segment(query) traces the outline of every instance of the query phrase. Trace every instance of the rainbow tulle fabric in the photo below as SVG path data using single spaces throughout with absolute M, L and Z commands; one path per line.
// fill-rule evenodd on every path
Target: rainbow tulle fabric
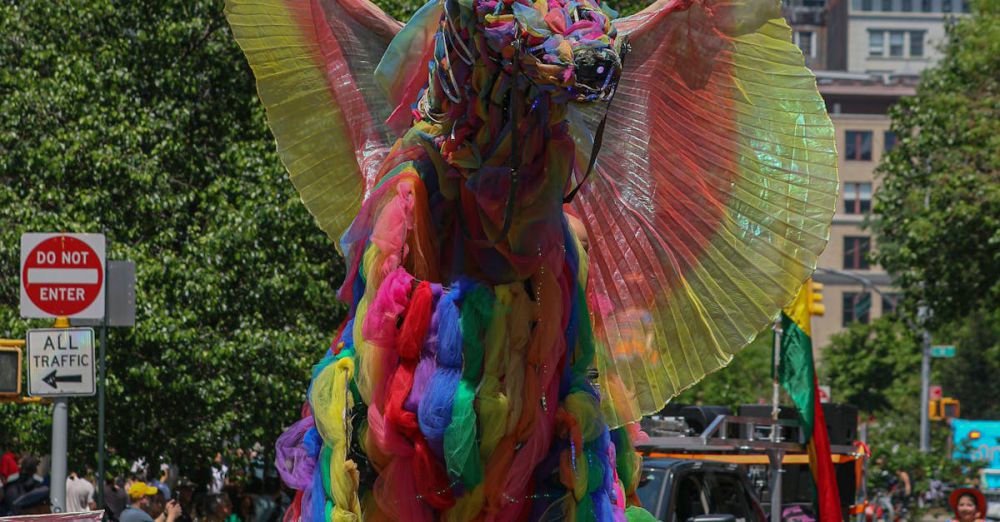
M 249 59 L 281 158 L 305 204 L 347 259 L 348 275 L 338 296 L 351 305 L 348 319 L 314 372 L 302 418 L 279 439 L 277 466 L 287 484 L 301 491 L 286 520 L 644 520 L 634 494 L 642 464 L 631 447 L 639 433 L 634 422 L 727 362 L 769 323 L 811 273 L 828 237 L 837 191 L 835 136 L 823 102 L 774 1 L 663 0 L 628 18 L 590 0 L 431 0 L 404 27 L 366 0 L 228 0 L 226 10 L 234 35 Z M 631 48 L 617 78 L 602 68 L 604 95 L 617 88 L 612 107 L 570 91 L 583 72 L 581 48 L 605 57 L 623 53 Z M 606 113 L 602 147 L 593 173 L 585 180 L 596 129 Z M 587 251 L 565 215 L 578 216 L 586 228 Z M 569 207 L 562 204 L 568 191 L 584 183 Z

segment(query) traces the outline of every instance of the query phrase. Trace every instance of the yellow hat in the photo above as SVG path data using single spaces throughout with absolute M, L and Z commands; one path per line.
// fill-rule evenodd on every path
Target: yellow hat
M 140 499 L 145 496 L 151 496 L 157 494 L 158 490 L 156 487 L 140 482 L 135 482 L 129 487 L 128 491 L 129 497 L 134 500 Z

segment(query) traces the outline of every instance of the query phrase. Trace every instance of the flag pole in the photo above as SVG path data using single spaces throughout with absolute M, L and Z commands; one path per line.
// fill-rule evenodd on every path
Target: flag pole
M 773 328 L 774 336 L 772 370 L 772 407 L 771 416 L 772 420 L 771 435 L 771 442 L 776 443 L 780 442 L 779 408 L 780 388 L 778 369 L 780 364 L 782 329 L 781 324 L 781 319 L 780 315 L 775 320 Z M 783 451 L 777 448 L 772 448 L 769 452 L 771 475 L 771 508 L 770 522 L 781 522 L 782 480 L 782 469 Z

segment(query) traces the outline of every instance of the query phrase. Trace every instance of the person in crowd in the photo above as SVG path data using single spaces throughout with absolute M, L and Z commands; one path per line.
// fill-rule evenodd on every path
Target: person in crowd
M 987 505 L 984 495 L 978 489 L 970 488 L 958 488 L 953 491 L 949 497 L 949 502 L 955 517 L 949 522 L 984 522 Z
M 212 479 L 208 489 L 209 493 L 221 493 L 227 482 L 227 478 L 229 470 L 228 466 L 224 462 L 223 457 L 221 453 L 217 453 L 213 461 L 212 472 Z
M 273 485 L 274 481 L 269 479 L 262 481 L 256 479 L 252 480 L 248 491 L 253 503 L 253 518 L 247 522 L 278 522 L 277 488 Z
M 86 479 L 80 476 L 76 471 L 71 471 L 67 477 L 66 482 L 66 508 L 67 512 L 76 512 L 91 511 L 96 509 L 96 502 L 94 496 L 95 491 L 93 485 Z
M 3 489 L 3 500 L 0 506 L 0 516 L 5 516 L 14 514 L 14 503 L 23 495 L 43 485 L 43 480 L 37 474 L 38 464 L 38 460 L 28 454 L 21 459 L 18 467 L 20 472 L 10 475 Z
M 139 481 L 135 481 L 127 488 L 130 504 L 120 513 L 119 522 L 153 522 L 153 518 L 149 514 L 150 508 L 155 496 L 159 490 L 152 486 Z
M 168 484 L 170 475 L 170 469 L 168 464 L 162 464 L 159 469 L 159 473 L 156 473 L 151 467 L 148 476 L 148 483 L 160 490 L 166 500 L 172 500 L 172 491 Z
M 16 455 L 11 451 L 5 451 L 0 457 L 0 486 L 5 485 L 9 480 L 10 476 L 19 474 L 20 469 L 19 468 L 17 455 Z
M 18 497 L 13 503 L 13 510 L 12 515 L 41 515 L 50 513 L 50 490 L 48 486 L 40 485 Z
M 195 513 L 194 506 L 194 499 L 195 485 L 191 480 L 186 477 L 182 476 L 177 481 L 174 489 L 175 497 L 181 506 L 182 510 L 182 514 L 179 518 L 177 522 L 193 522 Z
M 224 522 L 250 522 L 246 517 L 248 509 L 245 502 L 245 496 L 241 487 L 235 484 L 229 484 L 223 488 L 223 492 L 229 500 L 231 507 L 230 512 Z
M 204 498 L 203 515 L 202 521 L 206 522 L 224 522 L 232 516 L 232 504 L 227 494 L 223 493 L 211 493 Z
M 119 517 L 129 502 L 125 481 L 122 477 L 111 477 L 109 476 L 105 482 L 104 486 L 104 507 L 106 515 L 110 522 L 119 522 Z

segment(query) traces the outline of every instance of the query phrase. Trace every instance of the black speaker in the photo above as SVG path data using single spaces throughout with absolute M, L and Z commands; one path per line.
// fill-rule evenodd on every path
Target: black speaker
M 828 428 L 829 439 L 832 445 L 852 445 L 857 438 L 857 427 L 858 411 L 857 407 L 847 404 L 841 404 L 830 403 L 822 405 L 825 418 Z
M 854 405 L 826 403 L 822 405 L 825 419 L 827 424 L 829 440 L 831 445 L 852 445 L 857 438 L 857 409 Z M 771 405 L 741 405 L 738 410 L 740 416 L 755 417 L 771 417 Z M 786 426 L 782 430 L 782 438 L 787 441 L 797 441 L 804 444 L 806 434 L 800 433 L 798 428 L 793 428 Z M 792 420 L 798 420 L 798 413 L 796 408 L 782 405 L 779 410 L 779 419 Z M 765 426 L 763 432 L 756 433 L 755 438 L 759 438 L 763 434 L 769 434 Z M 742 428 L 740 437 L 747 438 L 746 428 Z
M 688 425 L 696 434 L 701 434 L 719 415 L 732 415 L 732 409 L 722 406 L 685 406 L 680 409 L 679 414 L 684 418 Z
M 783 466 L 782 498 L 783 504 L 812 504 L 816 497 L 816 487 L 808 464 L 792 464 Z M 849 507 L 853 504 L 856 495 L 855 462 L 848 462 L 834 465 L 836 480 L 843 514 L 847 516 Z

